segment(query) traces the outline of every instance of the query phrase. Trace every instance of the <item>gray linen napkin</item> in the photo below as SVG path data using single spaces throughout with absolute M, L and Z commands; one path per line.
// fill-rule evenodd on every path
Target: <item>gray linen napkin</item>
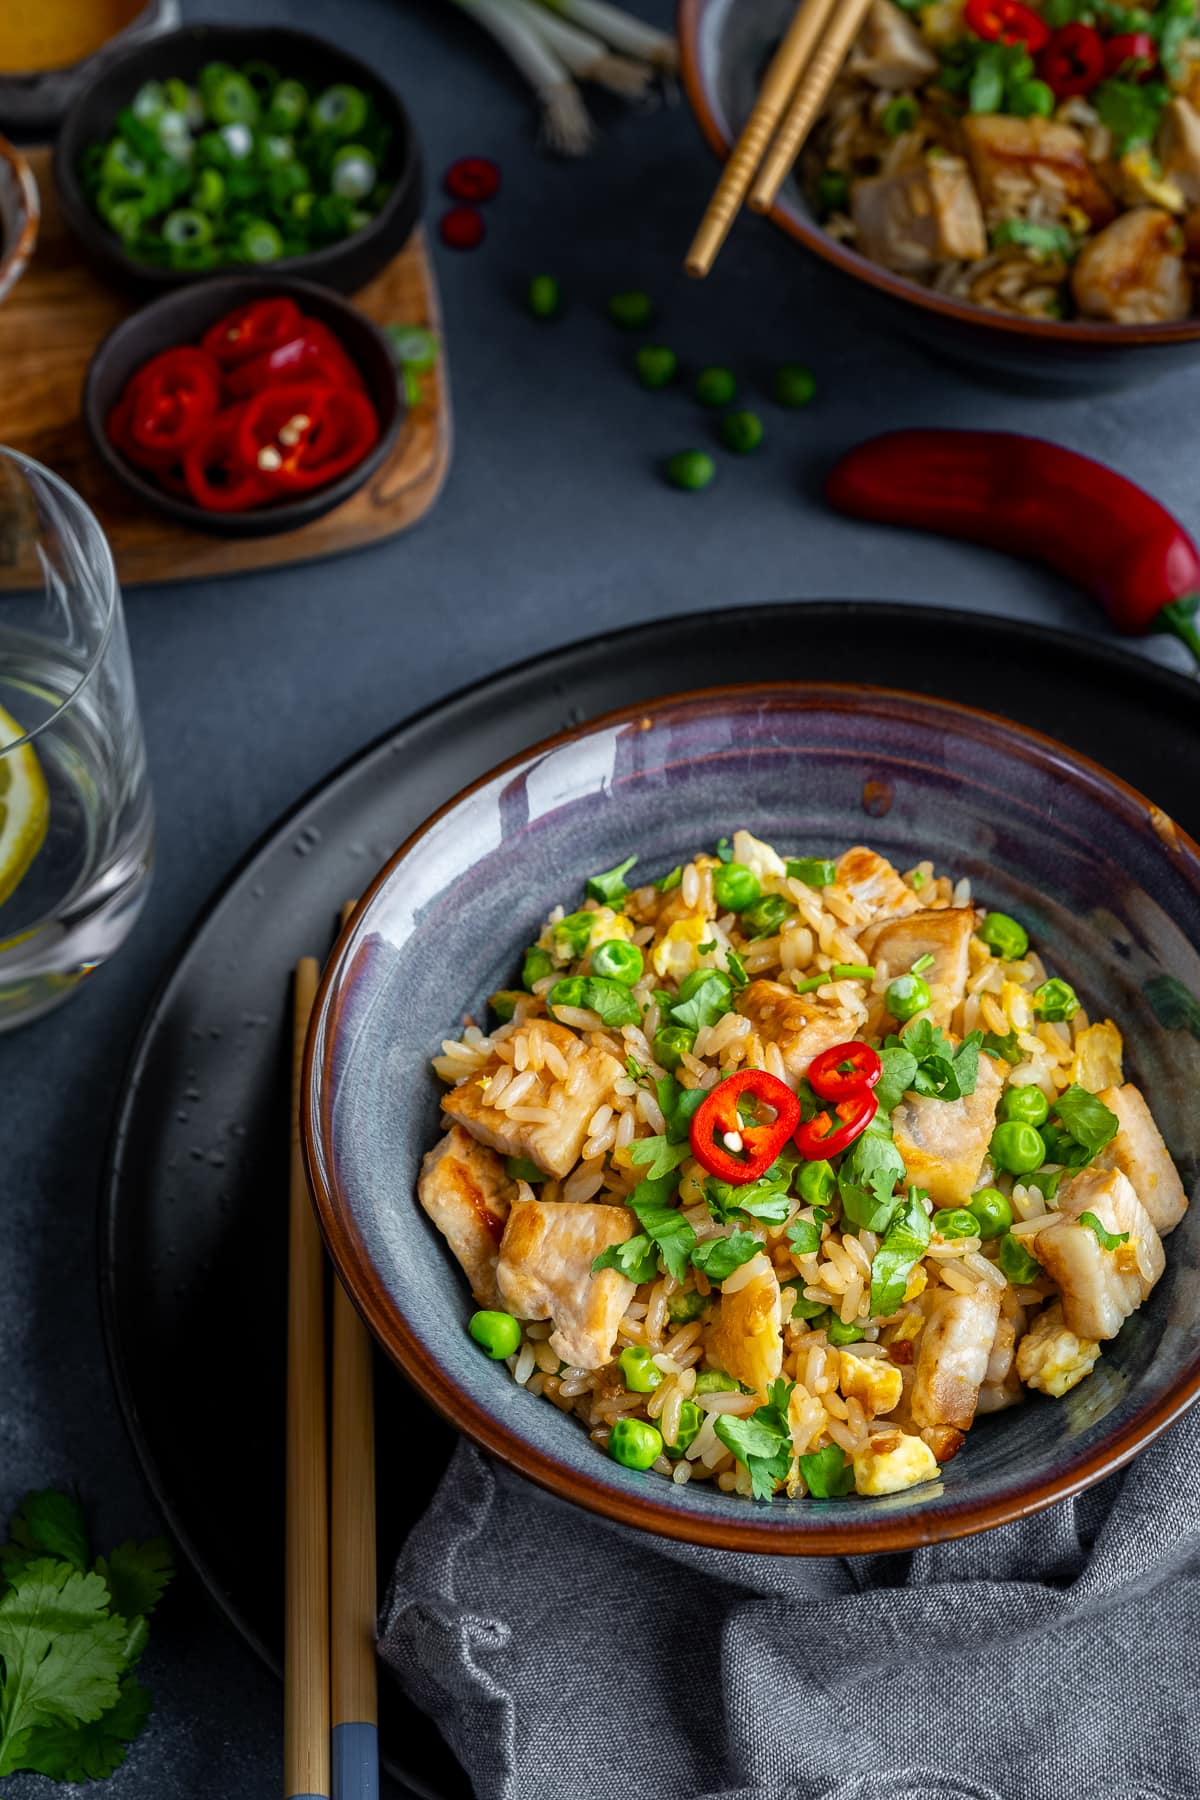
M 429 1511 L 405 1544 L 384 1610 L 380 1651 L 412 1699 L 435 1719 L 484 1800 L 982 1800 L 1195 1800 L 1200 1793 L 1200 1408 L 1159 1439 L 1124 1473 L 1027 1521 L 907 1556 L 789 1559 L 707 1551 L 648 1537 L 592 1517 L 535 1489 L 462 1442 Z

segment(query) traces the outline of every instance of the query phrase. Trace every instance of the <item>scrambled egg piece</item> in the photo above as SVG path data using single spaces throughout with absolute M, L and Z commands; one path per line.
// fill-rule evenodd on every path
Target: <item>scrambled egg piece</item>
M 696 946 L 711 939 L 712 929 L 709 921 L 701 915 L 690 915 L 671 924 L 665 935 L 654 947 L 650 958 L 655 972 L 661 979 L 671 979 L 680 983 L 700 966 L 700 958 Z
M 1100 1344 L 1094 1340 L 1080 1337 L 1065 1326 L 1061 1301 L 1056 1300 L 1040 1313 L 1018 1347 L 1016 1359 L 1017 1373 L 1026 1386 L 1056 1398 L 1060 1398 L 1090 1373 L 1101 1353 Z
M 717 1322 L 711 1331 L 707 1351 L 708 1360 L 765 1399 L 769 1384 L 781 1374 L 783 1354 L 781 1293 L 776 1273 L 762 1252 L 744 1267 L 754 1271 L 749 1280 L 732 1292 L 723 1290 Z
M 932 1449 L 919 1438 L 896 1429 L 874 1435 L 852 1458 L 856 1491 L 861 1495 L 885 1495 L 901 1491 L 934 1478 L 938 1473 L 938 1464 Z
M 786 865 L 773 848 L 747 831 L 741 830 L 735 832 L 733 840 L 733 858 L 751 869 L 758 879 L 764 892 L 773 891 L 786 881 Z
M 891 1412 L 900 1401 L 903 1384 L 900 1368 L 884 1357 L 862 1357 L 842 1349 L 839 1354 L 839 1383 L 843 1398 L 858 1398 L 869 1418 Z
M 1111 1019 L 1089 1026 L 1080 1032 L 1075 1044 L 1075 1056 L 1071 1068 L 1071 1081 L 1096 1094 L 1108 1087 L 1121 1085 L 1123 1078 L 1121 1033 Z

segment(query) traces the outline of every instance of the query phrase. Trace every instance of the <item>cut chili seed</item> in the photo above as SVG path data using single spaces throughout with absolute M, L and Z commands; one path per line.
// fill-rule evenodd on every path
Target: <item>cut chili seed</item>
M 483 241 L 486 229 L 482 214 L 472 205 L 461 205 L 450 209 L 442 215 L 439 225 L 439 234 L 443 242 L 449 247 L 457 249 L 474 249 Z
M 501 177 L 498 165 L 490 159 L 478 156 L 467 156 L 457 160 L 447 169 L 443 182 L 445 190 L 452 198 L 463 202 L 480 203 L 494 198 L 500 187 Z

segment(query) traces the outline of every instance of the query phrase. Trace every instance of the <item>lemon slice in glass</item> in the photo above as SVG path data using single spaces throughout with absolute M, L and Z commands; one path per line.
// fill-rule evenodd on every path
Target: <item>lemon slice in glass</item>
M 6 753 L 4 747 L 24 735 L 21 726 L 0 707 L 0 906 L 10 897 L 24 877 L 45 840 L 49 816 L 49 792 L 40 763 L 31 745 L 27 744 Z

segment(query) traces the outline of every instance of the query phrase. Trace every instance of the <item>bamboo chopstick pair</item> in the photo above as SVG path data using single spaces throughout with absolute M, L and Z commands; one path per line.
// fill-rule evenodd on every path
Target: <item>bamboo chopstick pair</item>
M 794 163 L 858 33 L 873 0 L 802 0 L 769 66 L 751 115 L 732 151 L 685 260 L 686 272 L 700 278 L 708 273 L 748 193 L 750 209 L 765 214 L 773 204 L 781 184 Z
M 326 1453 L 325 1253 L 309 1199 L 299 1139 L 302 1054 L 318 978 L 317 961 L 306 957 L 297 966 L 294 981 L 287 1346 L 284 1721 L 284 1800 L 378 1800 L 377 1696 L 374 1635 L 376 1588 L 374 1432 L 371 1347 L 366 1330 L 336 1277 L 332 1303 L 331 1456 Z

